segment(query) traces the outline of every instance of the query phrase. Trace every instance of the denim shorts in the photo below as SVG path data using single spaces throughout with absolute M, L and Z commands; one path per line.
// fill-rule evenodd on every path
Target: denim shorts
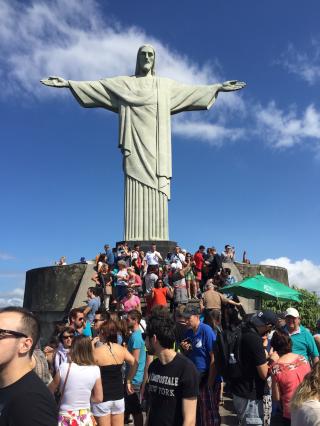
M 233 404 L 239 420 L 239 426 L 253 426 L 251 425 L 259 426 L 263 425 L 263 400 L 252 400 L 244 398 L 238 396 L 233 394 Z
M 124 398 L 121 398 L 123 399 L 112 401 L 108 401 L 100 403 L 93 403 L 92 406 L 92 412 L 94 416 L 99 417 L 105 416 L 110 414 L 113 415 L 120 414 L 124 413 L 125 407 L 124 402 Z

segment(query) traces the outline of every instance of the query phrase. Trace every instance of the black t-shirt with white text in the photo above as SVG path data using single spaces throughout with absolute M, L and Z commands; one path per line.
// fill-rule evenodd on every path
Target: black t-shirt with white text
M 0 426 L 57 426 L 58 420 L 57 406 L 53 397 L 47 387 L 35 373 L 31 371 L 14 383 L 6 387 L 0 389 Z
M 238 396 L 248 399 L 257 399 L 261 400 L 264 394 L 265 380 L 262 380 L 259 375 L 256 367 L 266 363 L 266 357 L 261 336 L 258 333 L 254 328 L 245 327 L 242 332 L 240 353 L 241 361 L 241 377 L 231 381 L 231 392 Z
M 197 397 L 199 390 L 199 375 L 193 363 L 184 356 L 178 353 L 173 360 L 165 365 L 161 364 L 160 360 L 156 359 L 150 364 L 148 372 L 148 390 L 149 416 L 148 425 L 153 426 L 179 426 L 183 424 L 182 407 L 182 399 L 187 398 Z

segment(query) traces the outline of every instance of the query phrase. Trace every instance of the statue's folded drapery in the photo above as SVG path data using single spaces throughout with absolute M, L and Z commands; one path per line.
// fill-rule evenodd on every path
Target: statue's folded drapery
M 133 76 L 131 77 L 119 77 L 83 82 L 69 81 L 70 89 L 82 106 L 87 107 L 102 107 L 119 114 L 120 131 L 119 136 L 119 145 L 124 156 L 123 167 L 126 179 L 125 186 L 125 240 L 168 240 L 168 201 L 170 197 L 170 180 L 172 176 L 171 143 L 171 122 L 170 115 L 184 111 L 193 110 L 209 109 L 215 102 L 220 85 L 201 86 L 197 85 L 185 85 L 166 78 L 154 77 L 149 78 Z

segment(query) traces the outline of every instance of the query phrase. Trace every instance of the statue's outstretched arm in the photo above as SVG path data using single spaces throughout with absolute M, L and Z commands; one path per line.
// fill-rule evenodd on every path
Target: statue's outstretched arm
M 232 81 L 227 81 L 221 84 L 221 89 L 220 87 L 219 91 L 224 92 L 235 91 L 243 89 L 246 85 L 246 83 L 241 81 L 235 80 L 230 80 Z
M 46 79 L 44 79 L 40 80 L 41 83 L 47 86 L 50 86 L 60 88 L 66 88 L 70 87 L 69 84 L 69 82 L 63 78 L 55 76 L 51 76 Z

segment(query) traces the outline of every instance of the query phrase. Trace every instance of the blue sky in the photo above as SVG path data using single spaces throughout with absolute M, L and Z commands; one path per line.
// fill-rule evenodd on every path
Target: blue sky
M 82 109 L 68 91 L 44 87 L 38 82 L 43 77 L 57 75 L 76 80 L 86 80 L 118 75 L 130 75 L 134 73 L 136 51 L 140 45 L 147 42 L 156 46 L 156 74 L 187 83 L 208 84 L 233 79 L 245 80 L 248 85 L 240 94 L 219 94 L 218 101 L 210 111 L 180 114 L 173 118 L 173 165 L 172 198 L 169 208 L 170 238 L 189 250 L 195 250 L 199 244 L 214 245 L 221 251 L 226 242 L 235 245 L 239 259 L 244 248 L 252 262 L 265 262 L 288 267 L 291 282 L 317 291 L 320 281 L 319 227 L 320 207 L 319 191 L 320 173 L 320 34 L 319 27 L 320 5 L 317 0 L 310 0 L 305 8 L 296 0 L 259 2 L 250 0 L 241 3 L 229 0 L 192 1 L 176 2 L 120 2 L 84 0 L 20 1 L 0 0 L 0 73 L 1 145 L 0 170 L 2 203 L 0 229 L 0 304 L 19 303 L 23 294 L 25 270 L 52 264 L 63 254 L 71 264 L 82 256 L 92 258 L 104 245 L 122 239 L 123 227 L 123 182 L 121 154 L 117 147 L 118 120 L 115 114 L 106 111 Z

